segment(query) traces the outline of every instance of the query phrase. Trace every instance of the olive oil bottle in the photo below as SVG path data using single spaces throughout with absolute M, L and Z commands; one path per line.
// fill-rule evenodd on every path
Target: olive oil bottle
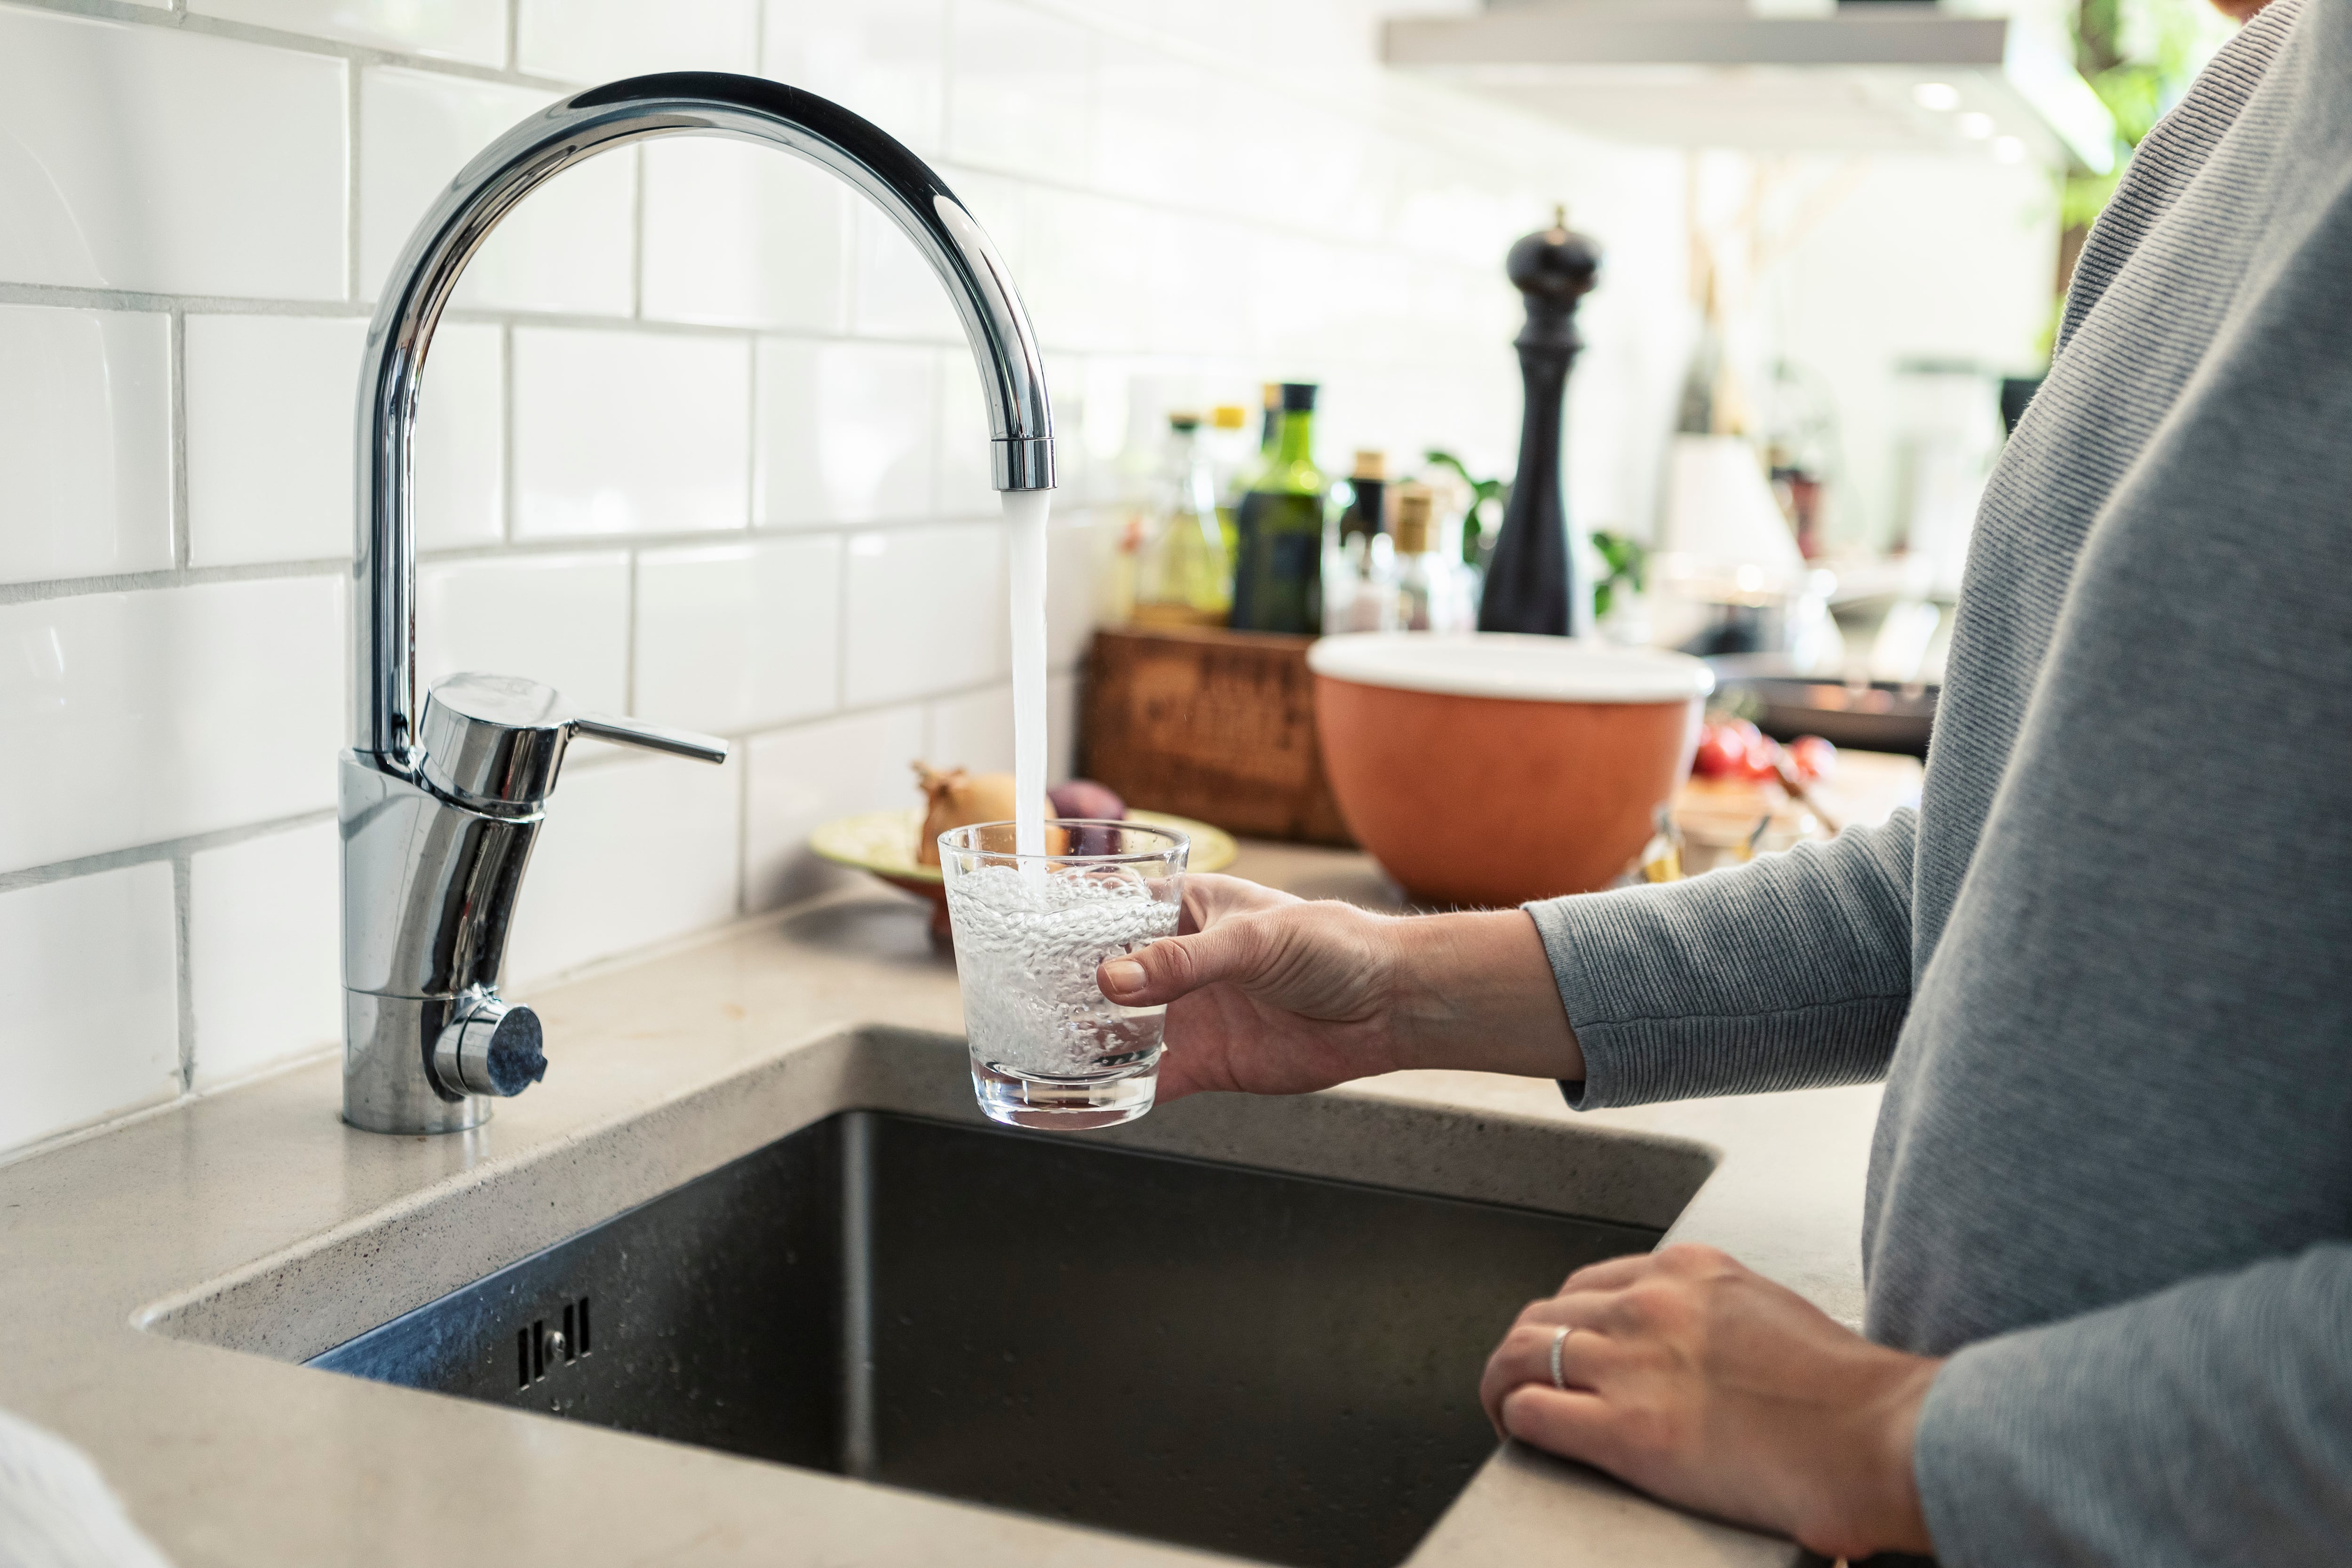
M 1299 634 L 1319 633 L 1322 626 L 1322 557 L 1324 546 L 1327 481 L 1313 461 L 1313 420 L 1318 387 L 1311 384 L 1284 384 L 1281 417 L 1274 456 L 1253 478 L 1237 513 L 1238 545 L 1231 626 L 1236 629 Z

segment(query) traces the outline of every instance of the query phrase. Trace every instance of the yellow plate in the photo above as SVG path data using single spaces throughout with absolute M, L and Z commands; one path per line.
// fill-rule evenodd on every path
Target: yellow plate
M 819 857 L 840 865 L 866 871 L 900 884 L 941 882 L 940 868 L 916 863 L 914 850 L 926 810 L 920 806 L 869 812 L 838 819 L 818 827 L 812 836 L 811 847 Z M 1200 872 L 1220 871 L 1236 859 L 1239 848 L 1231 835 L 1212 826 L 1175 815 L 1132 810 L 1127 819 L 1141 826 L 1169 828 L 1183 833 L 1190 840 L 1188 869 Z

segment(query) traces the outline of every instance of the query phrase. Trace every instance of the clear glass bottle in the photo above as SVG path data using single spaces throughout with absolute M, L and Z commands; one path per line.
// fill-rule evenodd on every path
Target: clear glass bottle
M 1466 573 L 1453 552 L 1441 547 L 1433 521 L 1433 495 L 1428 486 L 1408 483 L 1397 487 L 1395 504 L 1395 628 L 1400 630 L 1448 632 L 1474 630 L 1476 612 Z
M 1286 384 L 1281 387 L 1283 413 L 1274 460 L 1259 471 L 1244 499 L 1237 520 L 1240 542 L 1230 624 L 1236 629 L 1311 635 L 1322 626 L 1322 561 L 1325 535 L 1326 479 L 1312 459 L 1313 417 L 1318 387 L 1311 384 Z
M 1220 626 L 1225 624 L 1231 609 L 1232 569 L 1216 499 L 1215 479 L 1200 437 L 1200 419 L 1192 414 L 1171 415 L 1169 453 L 1154 500 L 1150 530 L 1139 564 L 1133 619 L 1139 625 Z
M 1393 550 L 1388 524 L 1386 454 L 1374 450 L 1359 450 L 1347 489 L 1347 505 L 1339 516 L 1324 566 L 1324 631 L 1333 633 L 1393 630 L 1397 623 Z

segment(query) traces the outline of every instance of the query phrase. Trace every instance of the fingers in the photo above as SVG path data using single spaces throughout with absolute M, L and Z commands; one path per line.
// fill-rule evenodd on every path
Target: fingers
M 1193 934 L 1234 915 L 1305 901 L 1293 895 L 1235 877 L 1207 873 L 1187 875 L 1179 934 Z
M 1606 1467 L 1606 1459 L 1612 1447 L 1612 1415 L 1601 1395 L 1580 1390 L 1557 1391 L 1547 1383 L 1541 1385 L 1521 1384 L 1503 1401 L 1498 1426 L 1506 1435 L 1559 1456 Z
M 1513 1390 L 1530 1384 L 1554 1390 L 1551 1363 L 1554 1342 L 1559 1342 L 1561 1381 L 1570 1387 L 1593 1390 L 1612 1362 L 1614 1348 L 1607 1336 L 1587 1326 L 1562 1321 L 1532 1321 L 1523 1316 L 1493 1352 L 1482 1376 L 1479 1393 L 1481 1404 L 1499 1433 L 1505 1430 L 1503 1408 Z M 1562 1327 L 1570 1330 L 1564 1340 L 1559 1336 Z
M 1251 922 L 1225 922 L 1192 935 L 1161 939 L 1139 951 L 1105 962 L 1097 971 L 1097 984 L 1107 998 L 1124 1006 L 1149 1006 L 1168 1003 L 1205 986 L 1248 974 L 1258 967 L 1265 946 L 1260 933 Z
M 1655 1254 L 1634 1254 L 1612 1258 L 1580 1268 L 1570 1275 L 1561 1286 L 1561 1295 L 1580 1291 L 1620 1289 L 1653 1272 L 1656 1267 Z

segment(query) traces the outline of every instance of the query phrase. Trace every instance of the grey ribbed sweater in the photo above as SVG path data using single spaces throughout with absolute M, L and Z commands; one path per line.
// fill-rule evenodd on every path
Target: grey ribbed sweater
M 1532 905 L 1586 1058 L 1585 1107 L 1886 1079 L 1863 1238 L 1872 1337 L 1949 1359 L 1930 1391 L 1915 1463 L 1938 1556 L 1954 1568 L 2352 1562 L 2352 0 L 2278 0 L 2234 40 L 2145 144 L 2082 258 L 2053 369 L 1994 474 L 1978 522 L 1921 807 L 1879 828 L 1684 884 Z

